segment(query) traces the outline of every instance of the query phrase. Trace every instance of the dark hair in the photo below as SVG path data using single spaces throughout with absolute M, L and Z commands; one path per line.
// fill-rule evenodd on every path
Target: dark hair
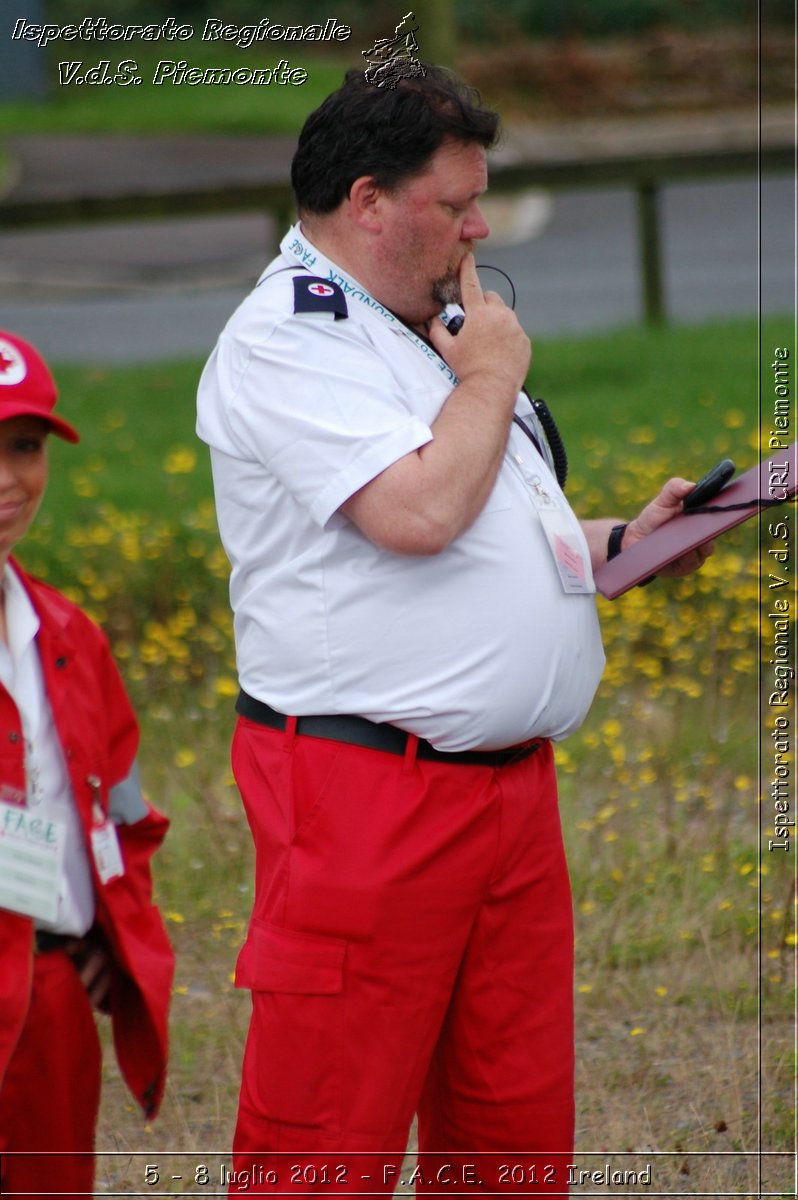
M 366 80 L 364 70 L 349 70 L 341 87 L 329 96 L 307 119 L 300 134 L 292 166 L 292 182 L 299 212 L 322 214 L 333 212 L 347 196 L 357 177 L 372 175 L 380 188 L 389 190 L 421 171 L 446 138 L 478 143 L 487 149 L 497 141 L 500 116 L 484 106 L 478 93 L 444 68 L 424 65 L 425 75 L 399 79 L 394 87 L 378 86 Z

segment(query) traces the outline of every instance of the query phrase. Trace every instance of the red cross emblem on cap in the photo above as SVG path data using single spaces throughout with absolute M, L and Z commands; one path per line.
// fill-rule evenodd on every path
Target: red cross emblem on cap
M 19 348 L 4 337 L 0 337 L 0 391 L 8 387 L 15 387 L 25 379 L 28 373 L 26 362 Z
M 327 297 L 334 294 L 334 289 L 331 287 L 323 283 L 318 282 L 308 285 L 308 291 L 315 295 L 322 297 Z

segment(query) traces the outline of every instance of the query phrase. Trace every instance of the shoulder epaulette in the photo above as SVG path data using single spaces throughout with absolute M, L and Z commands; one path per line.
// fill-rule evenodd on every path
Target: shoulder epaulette
M 332 313 L 336 320 L 348 317 L 348 307 L 343 291 L 337 284 L 321 278 L 303 274 L 294 277 L 294 313 Z

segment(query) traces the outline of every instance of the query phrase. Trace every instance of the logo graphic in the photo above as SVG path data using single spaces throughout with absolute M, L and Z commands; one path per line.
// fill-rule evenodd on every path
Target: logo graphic
M 27 373 L 27 367 L 24 359 L 18 350 L 10 343 L 0 338 L 0 386 L 8 386 L 20 383 L 25 377 Z
M 344 293 L 338 285 L 315 276 L 297 276 L 293 278 L 294 296 L 294 314 L 333 314 L 335 320 L 348 317 L 348 309 Z
M 426 71 L 416 56 L 419 48 L 415 35 L 419 30 L 419 26 L 416 22 L 413 11 L 407 13 L 396 27 L 394 37 L 377 39 L 371 49 L 361 52 L 369 64 L 365 72 L 366 81 L 378 87 L 395 88 L 400 79 L 426 76 Z

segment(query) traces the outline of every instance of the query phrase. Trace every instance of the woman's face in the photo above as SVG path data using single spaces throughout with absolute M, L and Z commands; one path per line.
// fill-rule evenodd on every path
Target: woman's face
M 25 535 L 35 516 L 44 493 L 48 476 L 48 462 L 46 444 L 48 424 L 37 417 L 19 416 L 0 422 L 0 560 L 4 563 L 14 546 Z

